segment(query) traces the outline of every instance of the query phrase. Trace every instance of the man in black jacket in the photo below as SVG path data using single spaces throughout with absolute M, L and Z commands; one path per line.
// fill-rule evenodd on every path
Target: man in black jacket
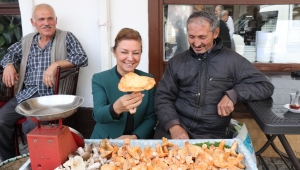
M 223 46 L 222 40 L 218 37 L 220 29 L 218 26 L 218 18 L 214 15 L 205 11 L 191 13 L 187 21 L 188 40 L 190 45 L 190 49 L 176 55 L 168 61 L 168 65 L 160 82 L 157 89 L 155 99 L 155 108 L 159 122 L 157 126 L 154 138 L 159 139 L 165 137 L 175 139 L 193 139 L 226 138 L 225 128 L 229 125 L 234 106 L 238 102 L 247 102 L 253 100 L 261 100 L 270 97 L 273 93 L 274 87 L 261 72 L 256 69 L 249 61 L 235 52 Z

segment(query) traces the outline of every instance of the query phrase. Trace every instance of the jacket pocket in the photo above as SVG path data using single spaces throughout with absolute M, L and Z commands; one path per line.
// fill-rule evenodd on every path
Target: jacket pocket
M 219 92 L 217 91 L 220 90 L 220 92 L 224 92 L 225 91 L 233 88 L 234 86 L 234 80 L 233 78 L 225 77 L 210 77 L 209 80 L 207 90 L 211 90 L 215 92 Z

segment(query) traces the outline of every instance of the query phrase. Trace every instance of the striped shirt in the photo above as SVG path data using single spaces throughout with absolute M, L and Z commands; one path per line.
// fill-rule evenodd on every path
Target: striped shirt
M 52 40 L 48 42 L 44 49 L 42 49 L 38 46 L 39 34 L 34 36 L 30 49 L 24 81 L 24 88 L 16 96 L 17 101 L 19 103 L 31 97 L 34 93 L 38 92 L 40 96 L 45 96 L 54 94 L 54 89 L 50 87 L 46 87 L 43 81 L 43 77 L 44 71 L 51 65 L 51 60 L 50 53 L 55 36 L 53 36 Z M 66 60 L 78 67 L 83 67 L 88 65 L 88 59 L 80 43 L 74 35 L 70 32 L 68 32 L 66 38 L 67 56 Z M 8 48 L 8 53 L 4 57 L 0 64 L 4 66 L 8 63 L 12 63 L 19 64 L 22 58 L 22 41 L 19 41 Z

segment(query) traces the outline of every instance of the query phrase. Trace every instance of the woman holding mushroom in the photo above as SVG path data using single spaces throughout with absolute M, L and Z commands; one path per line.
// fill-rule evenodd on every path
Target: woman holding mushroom
M 135 30 L 128 28 L 122 28 L 119 32 L 115 39 L 115 44 L 112 48 L 112 51 L 117 61 L 117 65 L 109 70 L 94 74 L 92 80 L 92 90 L 94 106 L 93 117 L 96 122 L 91 138 L 94 139 L 113 138 L 124 139 L 122 138 L 139 139 L 146 139 L 151 137 L 156 123 L 156 115 L 154 111 L 154 101 L 155 87 L 139 92 L 123 92 L 118 89 L 118 85 L 122 77 L 128 73 L 133 72 L 140 76 L 154 77 L 152 75 L 136 69 L 141 59 L 142 47 L 142 40 L 140 34 Z

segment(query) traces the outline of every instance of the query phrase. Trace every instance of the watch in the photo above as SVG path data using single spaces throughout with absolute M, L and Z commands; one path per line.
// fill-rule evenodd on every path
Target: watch
M 8 63 L 2 68 L 5 68 L 10 65 L 13 65 L 13 63 Z

